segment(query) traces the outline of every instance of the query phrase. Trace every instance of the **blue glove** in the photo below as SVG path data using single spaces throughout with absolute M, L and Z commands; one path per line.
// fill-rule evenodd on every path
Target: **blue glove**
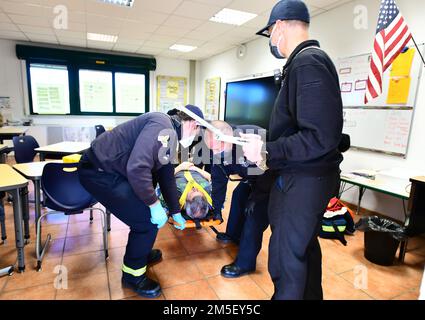
M 173 215 L 173 220 L 180 225 L 173 224 L 176 229 L 183 230 L 186 228 L 185 223 L 186 225 L 186 220 L 184 219 L 180 213 Z
M 151 223 L 157 225 L 158 225 L 158 229 L 162 228 L 167 222 L 168 221 L 168 217 L 166 212 L 165 210 L 162 206 L 160 202 L 157 203 L 150 207 L 151 215 Z

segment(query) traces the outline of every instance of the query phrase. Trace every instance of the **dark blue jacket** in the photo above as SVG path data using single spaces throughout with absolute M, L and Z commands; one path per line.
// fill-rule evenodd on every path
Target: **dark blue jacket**
M 337 147 L 341 140 L 343 124 L 343 108 L 337 72 L 333 63 L 325 52 L 317 48 L 312 48 L 302 51 L 306 47 L 319 46 L 318 41 L 310 40 L 299 45 L 290 56 L 283 70 L 283 79 L 281 88 L 271 115 L 269 131 L 269 141 L 267 145 L 267 158 L 269 168 L 281 172 L 291 173 L 292 172 L 305 175 L 320 175 L 333 171 L 339 170 L 339 165 L 343 158 Z
M 238 175 L 242 178 L 244 182 L 248 182 L 253 185 L 258 178 L 263 172 L 254 164 L 250 163 L 244 158 L 242 148 L 236 145 L 233 145 L 232 153 L 224 156 L 222 154 L 219 159 L 215 159 L 212 164 L 211 170 L 212 188 L 212 198 L 215 216 L 220 214 L 225 200 L 229 178 L 232 175 Z M 262 130 L 263 135 L 265 135 L 265 129 L 252 125 L 243 125 L 239 126 L 232 126 L 234 131 L 234 136 L 239 136 L 238 132 L 259 134 Z
M 140 116 L 100 135 L 91 145 L 91 150 L 94 154 L 101 168 L 107 172 L 117 173 L 127 178 L 135 193 L 148 207 L 158 200 L 155 191 L 155 183 L 159 182 L 161 188 L 167 196 L 166 200 L 171 214 L 179 212 L 180 208 L 178 201 L 178 196 L 173 167 L 169 170 L 161 170 L 164 166 L 175 158 L 175 152 L 178 142 L 178 138 L 174 122 L 167 114 L 151 112 Z M 168 142 L 164 140 L 169 136 Z

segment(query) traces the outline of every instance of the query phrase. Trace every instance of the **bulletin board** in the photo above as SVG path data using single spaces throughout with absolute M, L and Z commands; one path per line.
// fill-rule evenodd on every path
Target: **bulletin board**
M 220 105 L 221 83 L 221 77 L 213 78 L 205 80 L 205 110 L 204 115 L 206 120 L 218 120 L 220 112 Z
M 157 111 L 165 113 L 174 108 L 178 106 L 187 105 L 187 100 L 188 82 L 187 78 L 183 77 L 161 76 L 157 76 Z
M 404 157 L 407 153 L 417 94 L 421 78 L 423 66 L 419 53 L 415 47 L 409 47 L 405 53 L 400 54 L 384 74 L 383 81 L 383 94 L 366 105 L 364 100 L 369 72 L 371 54 L 362 55 L 340 59 L 336 63 L 339 76 L 344 109 L 344 133 L 350 134 L 353 147 L 366 150 L 386 153 Z M 424 45 L 419 47 L 423 53 Z

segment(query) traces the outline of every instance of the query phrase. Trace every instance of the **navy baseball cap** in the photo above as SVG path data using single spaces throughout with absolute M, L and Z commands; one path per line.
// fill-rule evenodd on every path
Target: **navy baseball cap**
M 204 117 L 203 113 L 199 107 L 192 105 L 186 105 L 185 108 L 186 108 L 197 115 L 198 116 L 203 119 L 204 119 Z
M 262 29 L 258 32 L 256 34 L 261 36 L 270 37 L 269 28 L 273 25 L 279 20 L 293 20 L 302 21 L 309 24 L 310 22 L 310 16 L 309 11 L 306 5 L 303 1 L 299 0 L 281 0 L 274 6 L 271 12 L 269 20 L 267 26 Z

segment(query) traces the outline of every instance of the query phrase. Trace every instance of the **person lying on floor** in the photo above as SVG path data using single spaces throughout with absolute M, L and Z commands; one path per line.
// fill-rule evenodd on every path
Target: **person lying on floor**
M 212 207 L 211 191 L 212 193 L 211 175 L 207 172 L 197 167 L 192 162 L 184 162 L 175 168 L 175 176 L 179 198 L 179 202 L 182 209 L 182 214 L 186 219 L 194 221 L 197 225 L 202 220 L 207 219 L 210 215 L 210 210 Z M 166 207 L 166 203 L 162 194 L 159 185 L 156 190 L 158 196 L 165 209 Z

